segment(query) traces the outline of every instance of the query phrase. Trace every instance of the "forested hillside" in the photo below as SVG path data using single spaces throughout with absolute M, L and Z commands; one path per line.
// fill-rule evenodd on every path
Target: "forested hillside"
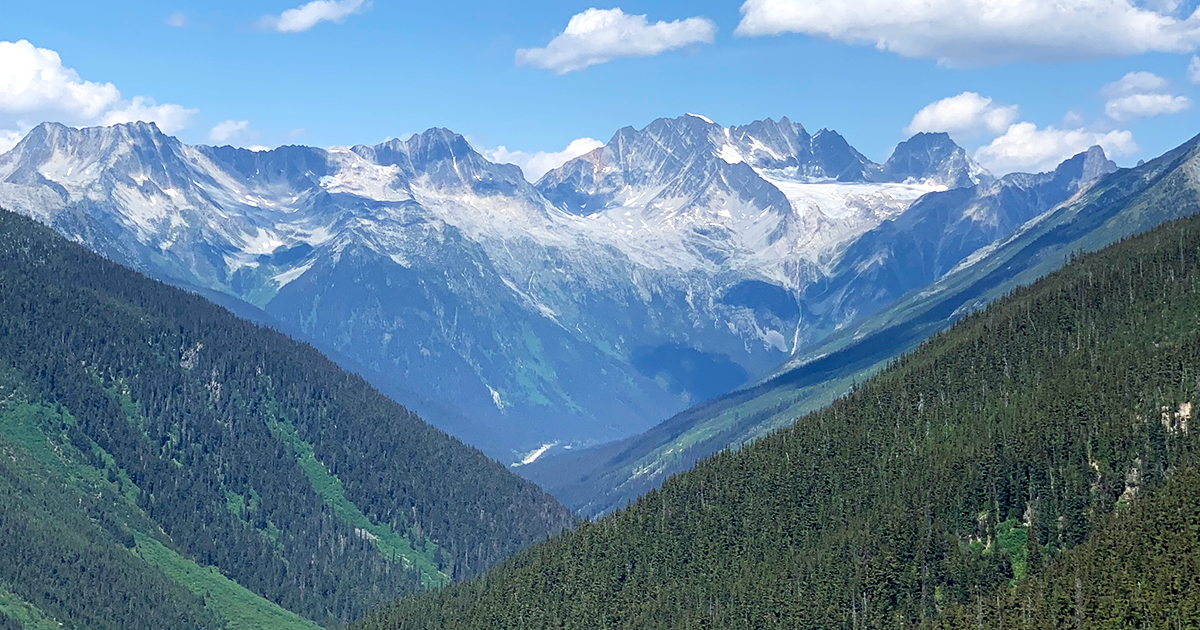
M 1196 551 L 1200 541 L 1200 473 L 1190 465 L 1173 471 L 1163 487 L 1114 516 L 1104 529 L 1048 566 L 1046 570 L 988 596 L 980 595 L 974 603 L 955 605 L 934 625 L 938 630 L 1022 628 L 1054 629 L 1071 627 L 1162 628 L 1190 628 L 1200 619 L 1200 568 Z
M 301 627 L 346 621 L 405 593 L 470 575 L 575 522 L 566 508 L 480 453 L 441 433 L 306 346 L 240 319 L 192 294 L 172 288 L 110 263 L 28 219 L 0 210 L 0 624 L 79 628 Z
M 1195 410 L 1200 393 L 1200 218 L 1190 218 L 1082 258 L 935 336 L 829 407 L 738 451 L 713 456 L 622 510 L 519 554 L 482 578 L 400 601 L 354 626 L 357 630 L 435 628 L 900 628 L 927 625 L 1012 627 L 1018 619 L 1035 619 L 1045 628 L 1066 620 L 1089 627 L 1167 626 L 1194 617 L 1197 535 Z

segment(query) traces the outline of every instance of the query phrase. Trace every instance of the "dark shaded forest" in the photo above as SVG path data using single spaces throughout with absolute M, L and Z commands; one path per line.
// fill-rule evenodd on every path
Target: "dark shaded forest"
M 799 419 L 794 426 L 738 450 L 712 456 L 621 511 L 527 550 L 479 579 L 402 600 L 351 626 L 354 630 L 458 628 L 811 628 L 1022 627 L 1142 627 L 1195 627 L 1197 540 L 1195 413 L 1200 396 L 1200 217 L 1174 223 L 1071 262 L 1066 268 L 963 319 L 826 409 Z
M 29 403 L 53 410 L 62 419 L 43 424 L 48 436 L 60 434 L 124 492 L 170 548 L 204 566 L 212 566 L 264 598 L 323 624 L 346 621 L 410 591 L 479 573 L 523 547 L 572 525 L 576 519 L 554 500 L 487 457 L 435 429 L 305 345 L 239 319 L 204 300 L 112 264 L 29 220 L 0 210 L 0 374 L 10 387 L 0 397 L 7 404 Z M 210 620 L 187 597 L 171 597 L 168 584 L 146 590 L 133 584 L 158 584 L 162 575 L 138 575 L 127 552 L 115 553 L 107 541 L 133 547 L 132 532 L 120 523 L 97 541 L 75 540 L 13 499 L 0 502 L 0 583 L 28 601 L 56 598 L 64 605 L 42 602 L 83 627 L 206 627 Z M 404 548 L 390 547 L 357 522 L 379 525 Z M 98 592 L 108 592 L 116 609 L 102 613 Z M 163 620 L 163 614 L 192 619 L 187 624 Z

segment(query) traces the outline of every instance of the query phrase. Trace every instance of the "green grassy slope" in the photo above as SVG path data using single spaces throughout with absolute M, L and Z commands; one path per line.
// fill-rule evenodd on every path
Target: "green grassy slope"
M 617 444 L 540 461 L 522 472 L 586 515 L 601 514 L 621 506 L 704 457 L 731 445 L 735 447 L 787 426 L 878 372 L 893 358 L 918 346 L 922 340 L 1019 286 L 1025 286 L 1062 266 L 1075 251 L 1094 251 L 1167 221 L 1200 212 L 1200 142 L 1194 139 L 1162 157 L 1137 168 L 1122 170 L 1107 177 L 1077 198 L 1033 221 L 1012 237 L 980 254 L 930 287 L 906 297 L 895 306 L 817 344 L 755 386 L 690 409 L 647 432 Z
M 321 496 L 327 506 L 344 522 L 353 527 L 358 534 L 371 540 L 385 556 L 402 559 L 406 567 L 416 568 L 420 572 L 423 588 L 435 588 L 445 586 L 449 581 L 449 576 L 442 570 L 441 553 L 436 544 L 421 538 L 416 531 L 398 532 L 389 525 L 374 522 L 346 497 L 345 487 L 340 480 L 325 467 L 316 456 L 313 446 L 302 439 L 294 426 L 284 420 L 272 419 L 268 421 L 272 431 L 293 453 L 315 491 Z M 416 539 L 422 541 L 419 549 L 415 543 Z
M 8 625 L 3 625 L 3 621 L 0 622 L 0 629 L 7 630 L 13 629 L 32 630 L 59 630 L 60 626 L 58 621 L 46 615 L 35 607 L 9 591 L 0 586 L 0 620 L 6 617 Z
M 174 581 L 181 584 L 204 603 L 205 608 L 215 614 L 229 630 L 317 630 L 320 626 L 261 598 L 222 574 L 215 567 L 202 567 L 182 556 L 151 536 L 139 533 L 135 537 L 137 544 L 133 553 Z
M 158 606 L 182 605 L 196 607 L 195 615 L 213 626 L 236 630 L 280 629 L 310 630 L 318 626 L 268 601 L 221 575 L 215 568 L 202 568 L 167 546 L 171 542 L 137 506 L 132 483 L 106 452 L 71 430 L 77 426 L 73 416 L 49 407 L 25 402 L 15 379 L 9 373 L 0 386 L 0 452 L 8 458 L 0 458 L 0 496 L 12 509 L 5 518 L 23 520 L 32 532 L 18 542 L 32 546 L 36 534 L 58 531 L 61 539 L 75 541 L 69 552 L 93 558 L 117 557 L 138 579 L 117 583 L 107 597 L 129 598 L 129 591 L 150 587 L 166 592 L 171 603 L 159 602 Z M 13 583 L 12 590 L 0 587 L 0 611 L 32 628 L 58 628 L 59 621 L 12 591 L 19 590 L 34 599 L 48 595 L 31 590 L 28 582 L 0 568 L 0 584 Z M 70 602 L 82 599 L 86 582 L 65 577 L 59 584 L 59 589 L 42 605 L 56 609 L 69 627 L 91 627 Z M 125 616 L 135 611 L 118 609 L 106 612 L 111 627 L 135 627 L 140 621 Z M 68 560 L 68 556 L 49 556 L 43 567 L 62 567 Z M 113 605 L 110 600 L 88 605 L 94 608 Z M 101 523 L 99 531 L 92 522 Z
M 949 619 L 979 603 L 1068 570 L 1074 548 L 1099 542 L 1129 508 L 1158 511 L 1152 499 L 1183 472 L 1199 464 L 1195 429 L 1200 390 L 1200 218 L 1190 218 L 1093 254 L 959 322 L 949 331 L 936 335 L 834 404 L 740 450 L 722 452 L 639 499 L 630 507 L 533 548 L 477 580 L 402 600 L 353 626 L 356 630 L 434 628 L 907 628 Z M 1078 572 L 1083 610 L 1107 610 L 1089 594 L 1105 592 L 1106 572 Z M 1173 549 L 1175 561 L 1200 562 L 1199 550 L 1184 536 Z M 1181 605 L 1181 589 L 1160 596 L 1166 607 Z
M 3 613 L 34 627 L 60 623 L 73 628 L 150 627 L 154 624 L 170 624 L 180 628 L 218 628 L 222 622 L 181 586 L 131 554 L 133 527 L 150 525 L 122 493 L 118 479 L 111 483 L 100 469 L 79 462 L 86 457 L 76 444 L 92 451 L 93 445 L 67 437 L 73 419 L 50 408 L 7 400 L 0 408 L 0 582 Z

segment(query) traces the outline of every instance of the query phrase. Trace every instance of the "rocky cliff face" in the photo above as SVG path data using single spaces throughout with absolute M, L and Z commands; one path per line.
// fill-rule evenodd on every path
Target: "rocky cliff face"
M 690 404 L 718 395 L 773 367 L 810 340 L 874 308 L 901 288 L 883 276 L 848 274 L 905 233 L 914 210 L 960 198 L 1006 216 L 969 239 L 952 228 L 928 234 L 931 240 L 959 239 L 962 256 L 1107 167 L 1095 157 L 1056 179 L 1062 190 L 1010 210 L 1004 180 L 995 184 L 945 137 L 919 137 L 901 146 L 886 165 L 873 164 L 832 131 L 809 132 L 785 118 L 729 128 L 690 114 L 618 131 L 607 145 L 528 184 L 516 166 L 489 163 L 459 135 L 442 128 L 378 145 L 328 149 L 290 146 L 268 151 L 185 145 L 145 123 L 86 129 L 43 124 L 0 160 L 0 205 L 35 217 L 107 256 L 178 284 L 226 294 L 260 308 L 277 322 L 374 373 L 389 390 L 451 432 L 510 462 L 546 444 L 583 445 L 636 434 Z M 942 273 L 952 257 L 912 260 L 925 279 Z M 952 212 L 920 220 L 958 225 Z

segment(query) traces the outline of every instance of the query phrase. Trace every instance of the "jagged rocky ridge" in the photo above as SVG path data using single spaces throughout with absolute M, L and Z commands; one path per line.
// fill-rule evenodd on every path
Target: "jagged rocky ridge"
M 231 296 L 263 310 L 265 318 L 362 368 L 369 378 L 438 425 L 510 462 L 542 445 L 595 443 L 628 436 L 693 403 L 718 395 L 771 368 L 807 343 L 886 303 L 876 291 L 836 289 L 856 263 L 850 248 L 927 195 L 967 184 L 998 185 L 945 136 L 920 136 L 901 145 L 886 165 L 873 164 L 833 131 L 809 132 L 786 118 L 726 129 L 701 116 L 689 115 L 618 131 L 607 145 L 529 184 L 516 166 L 489 163 L 460 136 L 442 128 L 374 146 L 325 149 L 290 146 L 260 153 L 229 147 L 188 146 L 145 123 L 83 130 L 45 123 L 0 159 L 0 204 L 37 218 L 96 251 L 176 284 Z M 1024 220 L 1001 203 L 995 236 Z M 922 268 L 922 277 L 936 277 L 952 256 Z M 816 290 L 835 291 L 837 299 L 810 299 Z
M 995 184 L 925 196 L 898 220 L 885 224 L 850 247 L 847 259 L 876 261 L 871 268 L 846 274 L 841 285 L 814 286 L 806 304 L 836 303 L 842 285 L 849 294 L 876 286 L 882 291 L 922 265 L 952 267 L 931 283 L 908 280 L 919 287 L 872 315 L 865 316 L 799 352 L 795 358 L 750 386 L 684 411 L 640 435 L 615 443 L 545 458 L 524 470 L 526 475 L 552 491 L 563 502 L 590 516 L 619 508 L 716 451 L 745 444 L 826 405 L 932 335 L 1000 297 L 1057 269 L 1079 251 L 1094 251 L 1171 220 L 1200 213 L 1200 140 L 1199 136 L 1163 156 L 1132 169 L 1116 170 L 1097 148 L 1074 157 L 1049 174 L 1007 176 Z M 1011 232 L 973 251 L 969 240 L 991 238 L 981 230 L 998 221 L 967 222 L 967 217 L 986 217 L 999 210 L 1020 211 L 1034 216 Z M 922 234 L 943 248 L 921 250 Z M 1063 203 L 1055 203 L 1066 191 L 1079 190 Z M 958 247 L 956 256 L 938 258 Z
M 1200 247 L 1200 219 L 1191 217 L 1077 260 L 1067 268 L 988 306 L 926 342 L 828 407 L 740 450 L 717 453 L 621 510 L 517 555 L 480 579 L 400 601 L 351 626 L 356 630 L 519 628 L 926 628 L 1097 628 L 1185 626 L 1199 605 L 1200 509 L 1194 424 L 1200 376 Z M 1064 244 L 1081 229 L 1147 212 L 1168 216 L 1196 205 L 1193 164 L 1178 169 L 1160 163 L 1158 183 L 1149 169 L 1112 175 L 1108 187 L 1079 205 L 1081 222 L 1062 222 L 1060 212 L 1047 232 Z M 1117 201 L 1132 189 L 1140 213 Z

